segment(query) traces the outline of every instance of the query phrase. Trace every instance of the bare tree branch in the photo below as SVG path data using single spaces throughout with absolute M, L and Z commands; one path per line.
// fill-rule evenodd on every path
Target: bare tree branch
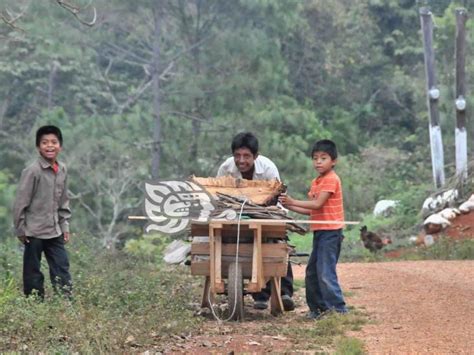
M 17 31 L 26 32 L 22 28 L 16 25 L 15 22 L 19 20 L 25 13 L 28 7 L 29 7 L 29 2 L 24 8 L 20 10 L 20 12 L 15 14 L 11 11 L 8 9 L 3 10 L 0 14 L 0 19 L 6 24 L 14 30 L 19 30 Z
M 93 17 L 92 21 L 88 22 L 84 20 L 79 16 L 81 12 L 81 8 L 64 0 L 56 0 L 57 4 L 60 6 L 73 14 L 79 22 L 87 26 L 91 27 L 95 25 L 97 18 L 97 12 L 95 7 L 93 7 Z

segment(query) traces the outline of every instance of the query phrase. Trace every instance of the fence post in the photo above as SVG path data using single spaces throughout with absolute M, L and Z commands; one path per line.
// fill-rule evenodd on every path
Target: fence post
M 433 37 L 433 28 L 432 15 L 427 7 L 421 7 L 419 11 L 423 36 L 425 69 L 427 94 L 427 103 L 430 120 L 429 130 L 430 136 L 431 156 L 434 182 L 436 188 L 442 187 L 445 183 L 444 164 L 444 156 L 441 130 L 439 120 L 438 101 L 440 96 L 440 92 L 437 86 L 435 73 L 434 62 Z
M 455 45 L 456 61 L 456 96 L 455 100 L 456 118 L 455 136 L 456 170 L 456 174 L 461 180 L 466 180 L 468 175 L 467 166 L 467 142 L 466 119 L 466 96 L 465 73 L 465 51 L 466 37 L 465 26 L 467 19 L 467 11 L 463 8 L 459 8 L 455 10 L 456 16 L 456 41 Z

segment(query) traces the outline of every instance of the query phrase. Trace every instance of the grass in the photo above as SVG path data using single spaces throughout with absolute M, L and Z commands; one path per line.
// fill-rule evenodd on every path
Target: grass
M 34 298 L 24 298 L 21 293 L 21 266 L 15 258 L 22 258 L 15 245 L 10 252 L 14 257 L 2 255 L 3 261 L 2 268 L 9 264 L 10 276 L 0 281 L 0 352 L 13 351 L 56 353 L 80 352 L 85 353 L 99 353 L 130 352 L 137 347 L 164 347 L 169 335 L 193 331 L 199 327 L 201 319 L 193 317 L 193 308 L 190 304 L 197 289 L 187 270 L 180 271 L 164 265 L 141 260 L 121 253 L 110 255 L 91 243 L 76 239 L 69 248 L 74 286 L 74 297 L 72 302 L 51 292 L 48 279 L 44 285 L 48 285 L 46 301 L 42 302 Z M 47 274 L 47 267 L 42 270 Z
M 136 352 L 141 349 L 165 352 L 174 336 L 196 334 L 202 331 L 203 318 L 194 316 L 195 306 L 199 301 L 202 288 L 201 279 L 190 277 L 188 268 L 179 266 L 168 267 L 160 262 L 158 255 L 134 256 L 120 252 L 111 254 L 104 251 L 87 235 L 75 239 L 68 248 L 74 285 L 74 298 L 72 302 L 53 294 L 47 279 L 47 296 L 44 302 L 21 296 L 21 264 L 22 252 L 13 238 L 0 242 L 0 352 L 69 353 L 121 353 Z M 259 334 L 272 335 L 286 335 L 298 351 L 310 350 L 340 354 L 364 354 L 361 342 L 346 335 L 348 331 L 358 331 L 367 321 L 367 317 L 359 310 L 351 309 L 351 314 L 343 315 L 334 314 L 320 321 L 305 321 L 301 319 L 273 320 L 270 327 L 260 323 Z M 472 259 L 474 255 L 474 241 L 470 240 L 453 242 L 445 238 L 429 248 L 420 248 L 416 255 L 416 259 Z M 295 291 L 304 288 L 304 280 L 294 280 Z M 370 257 L 376 259 L 378 255 L 364 255 L 364 249 L 361 253 L 366 260 Z M 307 243 L 311 238 L 299 237 L 302 243 Z M 352 292 L 344 292 L 345 297 L 350 297 Z M 352 241 L 347 240 L 346 245 L 350 248 Z M 47 276 L 47 266 L 43 270 Z
M 432 247 L 422 248 L 409 247 L 407 252 L 403 252 L 400 259 L 409 260 L 474 260 L 474 239 L 468 240 L 453 240 L 446 237 L 441 237 Z M 406 247 L 406 242 L 399 241 L 392 246 L 389 246 L 376 253 L 372 253 L 363 247 L 356 232 L 353 230 L 344 233 L 346 237 L 343 242 L 340 258 L 339 262 L 352 262 L 356 261 L 363 262 L 374 262 L 393 261 L 393 258 L 389 258 L 385 257 L 384 252 L 397 249 L 397 247 Z M 305 252 L 310 253 L 312 248 L 312 236 L 309 234 L 305 235 L 291 234 L 289 243 L 296 247 L 297 252 Z M 307 262 L 308 257 L 292 258 L 303 263 Z
M 330 314 L 322 319 L 313 321 L 300 322 L 291 327 L 282 328 L 278 329 L 280 333 L 292 339 L 294 343 L 299 344 L 300 350 L 312 350 L 321 351 L 327 349 L 351 348 L 353 351 L 348 354 L 356 354 L 363 353 L 363 347 L 362 343 L 346 336 L 346 332 L 351 331 L 356 331 L 361 329 L 362 325 L 367 323 L 367 317 L 362 313 L 356 310 L 352 310 L 349 314 L 342 315 L 337 313 Z
M 474 240 L 453 240 L 443 237 L 430 247 L 424 247 L 415 249 L 411 252 L 407 252 L 403 257 L 403 259 L 410 260 L 474 260 Z
M 342 248 L 340 258 L 340 262 L 351 262 L 356 261 L 373 262 L 386 260 L 382 252 L 376 253 L 372 253 L 363 247 L 358 236 L 352 232 L 348 233 L 344 233 L 345 238 L 342 244 Z M 305 235 L 291 234 L 289 237 L 289 244 L 294 245 L 297 252 L 311 253 L 312 247 L 312 235 L 310 234 Z M 298 262 L 306 263 L 309 257 L 302 257 L 297 259 Z M 295 257 L 292 259 L 296 261 Z
M 364 349 L 364 345 L 362 341 L 358 339 L 350 337 L 342 337 L 336 341 L 336 348 L 335 355 L 362 355 L 366 353 Z

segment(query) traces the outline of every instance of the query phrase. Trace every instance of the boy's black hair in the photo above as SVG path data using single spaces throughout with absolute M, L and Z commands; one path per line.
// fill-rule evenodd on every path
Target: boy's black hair
M 259 145 L 258 140 L 251 132 L 241 132 L 234 137 L 232 141 L 231 148 L 233 153 L 238 149 L 243 148 L 247 148 L 251 151 L 254 156 L 258 154 Z
M 312 157 L 313 157 L 315 152 L 322 152 L 326 153 L 330 156 L 332 160 L 336 160 L 338 155 L 336 145 L 333 141 L 326 139 L 322 140 L 320 140 L 315 143 L 312 149 L 311 156 Z
M 53 134 L 57 137 L 59 141 L 61 146 L 62 146 L 63 142 L 62 134 L 60 129 L 58 127 L 51 125 L 47 125 L 39 128 L 36 133 L 36 146 L 39 147 L 41 140 L 42 136 L 49 134 Z

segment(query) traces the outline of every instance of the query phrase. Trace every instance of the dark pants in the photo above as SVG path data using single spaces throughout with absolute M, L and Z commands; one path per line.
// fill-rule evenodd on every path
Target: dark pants
M 29 243 L 25 243 L 23 263 L 23 272 L 24 292 L 26 296 L 31 295 L 33 291 L 37 291 L 38 295 L 42 298 L 44 297 L 44 276 L 40 270 L 41 264 L 41 255 L 44 251 L 49 267 L 50 278 L 55 291 L 61 291 L 70 296 L 72 286 L 71 277 L 69 271 L 69 263 L 67 253 L 64 246 L 64 238 L 62 236 L 51 239 L 40 239 L 32 237 L 28 237 Z
M 313 249 L 306 268 L 305 282 L 306 290 L 306 299 L 310 310 L 316 312 L 323 312 L 329 310 L 333 310 L 343 313 L 347 312 L 347 310 L 337 276 L 336 270 L 336 266 L 340 253 L 343 237 L 342 230 L 327 230 L 323 231 L 315 231 L 313 238 Z
M 288 262 L 287 276 L 281 278 L 281 295 L 287 295 L 291 297 L 293 296 L 293 277 L 292 268 L 290 262 Z M 268 301 L 270 297 L 271 293 L 271 281 L 267 282 L 266 287 L 261 290 L 261 292 L 256 293 L 252 293 L 252 296 L 255 301 Z

